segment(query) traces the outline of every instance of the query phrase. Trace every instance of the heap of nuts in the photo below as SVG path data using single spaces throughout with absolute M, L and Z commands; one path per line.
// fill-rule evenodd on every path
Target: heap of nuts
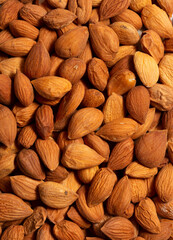
M 173 0 L 45 0 L 41 2 L 37 0 L 0 0 L 0 87 L 0 240 L 107 240 L 173 240 L 173 27 L 171 21 L 173 10 Z

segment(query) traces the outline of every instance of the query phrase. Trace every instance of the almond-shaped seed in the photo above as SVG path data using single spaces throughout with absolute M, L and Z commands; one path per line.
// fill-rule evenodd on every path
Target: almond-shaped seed
M 108 26 L 109 24 L 110 26 L 110 19 L 106 19 L 101 21 L 98 20 L 100 20 L 99 15 L 99 9 L 98 8 L 94 8 L 94 10 L 93 8 L 90 16 L 89 23 L 94 23 L 94 24 L 98 22 L 102 23 Z
M 113 217 L 109 219 L 108 219 L 101 229 L 102 232 L 111 239 L 133 239 L 135 236 L 135 228 L 131 221 L 123 217 Z
M 68 145 L 65 150 L 62 157 L 61 162 L 64 166 L 69 168 L 79 170 L 96 166 L 101 164 L 105 159 L 94 150 L 86 145 L 84 144 L 72 143 Z
M 35 180 L 31 178 L 27 177 L 23 175 L 16 175 L 18 176 L 14 176 L 10 177 L 11 185 L 13 191 L 16 195 L 25 200 L 31 201 L 39 199 L 38 188 L 37 190 L 38 185 L 42 183 L 42 181 Z
M 155 168 L 149 168 L 142 165 L 135 161 L 134 161 L 131 163 L 126 167 L 125 174 L 131 177 L 136 178 L 149 178 L 157 174 L 158 170 L 155 166 Z
M 35 143 L 36 150 L 42 161 L 47 168 L 52 171 L 56 169 L 59 164 L 60 152 L 59 146 L 57 144 L 52 138 L 49 138 L 45 140 L 39 139 L 37 139 Z
M 34 93 L 32 85 L 29 78 L 23 74 L 20 70 L 17 70 L 16 73 L 14 80 L 14 88 L 15 94 L 18 99 L 22 105 L 26 107 L 30 105 L 34 100 Z
M 35 27 L 26 21 L 22 20 L 14 20 L 9 23 L 9 27 L 12 34 L 16 37 L 24 37 L 29 38 L 35 40 L 37 39 L 39 32 L 39 30 Z
M 30 79 L 44 77 L 42 76 L 47 76 L 50 70 L 50 64 L 51 64 L 50 60 L 50 56 L 43 42 L 41 40 L 35 44 L 32 48 L 27 57 L 25 61 L 24 71 L 25 73 Z
M 108 199 L 107 204 L 106 206 L 109 214 L 114 215 L 122 216 L 129 205 L 131 201 L 131 193 L 130 184 L 129 180 L 127 176 L 125 176 L 119 180 L 116 184 L 109 198 Z
M 30 3 L 25 5 L 23 6 L 25 7 L 21 8 L 20 13 L 20 17 L 31 24 L 32 25 L 36 27 L 40 27 L 41 26 L 43 22 L 42 19 L 43 17 L 47 12 L 43 7 L 33 4 Z
M 117 94 L 113 92 L 107 99 L 103 107 L 104 121 L 104 123 L 107 123 L 119 118 L 124 118 L 125 114 L 124 101 L 122 96 Z
M 159 131 L 155 131 L 147 133 L 139 138 L 139 139 L 135 146 L 135 154 L 139 162 L 145 166 L 151 168 L 155 167 L 159 167 L 160 165 L 163 161 L 165 155 L 167 138 L 167 130 L 157 130 Z M 151 147 L 152 145 L 152 149 Z
M 97 57 L 101 58 L 104 61 L 109 61 L 113 60 L 116 55 L 117 51 L 118 53 L 119 44 L 119 40 L 117 35 L 113 30 L 113 29 L 105 25 L 98 23 L 94 24 L 90 24 L 89 28 L 91 44 L 93 49 L 97 56 Z
M 18 37 L 20 38 L 16 38 L 10 39 L 0 44 L 0 50 L 11 56 L 18 57 L 26 56 L 32 48 L 36 43 L 35 41 L 29 38 Z
M 155 183 L 155 188 L 158 195 L 160 199 L 164 202 L 168 202 L 173 200 L 173 186 L 172 182 L 173 176 L 173 165 L 170 163 L 169 163 L 161 169 L 156 178 Z M 164 184 L 164 188 L 163 186 Z
M 46 181 L 51 181 L 59 183 L 66 179 L 67 178 L 69 173 L 67 172 L 69 171 L 65 170 L 67 169 L 61 166 L 58 166 L 55 170 L 51 171 L 50 170 L 46 172 Z
M 141 226 L 146 230 L 152 233 L 159 233 L 161 230 L 160 222 L 156 212 L 156 208 L 154 202 L 149 198 L 144 198 L 146 199 L 141 200 L 137 206 L 135 208 L 135 217 L 137 221 L 140 225 Z
M 121 170 L 129 165 L 132 161 L 133 160 L 134 144 L 133 140 L 131 138 L 127 138 L 127 139 L 121 142 L 116 144 L 116 145 L 113 149 L 111 153 L 110 157 L 108 161 L 108 167 L 113 170 Z
M 86 69 L 86 65 L 84 61 L 82 59 L 78 58 L 70 58 L 62 62 L 58 69 L 58 73 L 60 77 L 67 79 L 73 84 L 74 84 L 80 80 L 83 76 L 85 73 Z
M 118 37 L 120 42 L 120 44 L 129 45 L 134 45 L 138 43 L 140 39 L 140 38 L 139 34 L 137 30 L 134 26 L 129 23 L 125 22 L 115 22 L 109 26 L 114 30 Z
M 147 87 L 153 87 L 157 82 L 159 78 L 159 69 L 157 64 L 154 58 L 149 55 L 145 53 L 139 52 L 139 51 L 135 53 L 134 58 L 134 62 L 136 71 L 142 83 Z
M 173 201 L 165 202 L 162 201 L 158 198 L 160 197 L 157 197 L 153 199 L 155 204 L 158 215 L 162 217 L 163 218 L 169 219 L 173 220 L 173 214 L 172 209 L 173 205 Z
M 114 142 L 119 142 L 127 139 L 127 138 L 132 136 L 136 131 L 138 127 L 138 126 L 137 122 L 129 118 L 120 118 L 107 123 L 100 128 L 97 132 L 96 134 L 101 137 L 107 140 Z
M 162 221 L 162 218 L 161 220 L 161 229 L 160 233 L 154 233 L 156 234 L 150 233 L 147 232 L 149 231 L 141 231 L 140 236 L 141 236 L 145 239 L 147 239 L 145 240 L 153 238 L 156 239 L 172 239 L 168 237 L 172 236 L 171 235 L 172 231 L 172 223 L 171 223 L 167 221 Z
M 95 206 L 105 201 L 111 194 L 115 183 L 116 183 L 117 179 L 117 177 L 111 169 L 107 168 L 101 168 L 96 174 L 92 180 L 91 184 L 88 191 L 87 202 L 88 206 L 91 207 Z
M 99 90 L 95 89 L 87 89 L 86 88 L 85 93 L 83 100 L 81 104 L 83 105 L 81 106 L 88 107 L 94 107 L 96 108 L 103 104 L 105 102 L 105 98 L 103 94 L 103 92 L 102 94 Z
M 17 159 L 17 163 L 19 168 L 25 175 L 38 180 L 42 180 L 45 179 L 45 174 L 42 166 L 38 157 L 38 156 L 34 150 L 30 149 L 22 149 L 18 155 Z
M 144 7 L 141 13 L 141 17 L 144 24 L 146 28 L 156 31 L 162 38 L 171 38 L 173 35 L 173 30 L 171 22 L 168 17 L 168 16 L 165 11 L 154 4 L 151 4 Z
M 32 80 L 31 84 L 32 83 L 35 89 L 41 96 L 50 100 L 54 100 L 58 98 L 62 98 L 66 93 L 70 91 L 72 86 L 70 82 L 67 80 L 66 79 L 54 76 L 46 76 L 33 80 Z
M 1 104 L 0 105 L 0 127 L 1 125 L 0 132 L 0 142 L 4 144 L 6 147 L 10 146 L 14 143 L 17 133 L 17 127 L 16 120 L 11 110 L 7 107 Z
M 52 235 L 51 227 L 48 223 L 44 223 L 41 228 L 39 228 L 37 232 L 37 236 L 36 240 L 54 240 L 53 233 Z
M 53 226 L 53 232 L 57 239 L 62 240 L 66 239 L 77 240 L 84 240 L 85 238 L 84 232 L 81 229 L 76 223 L 66 220 L 64 220 L 59 223 Z
M 91 61 L 90 60 L 87 66 L 87 69 L 88 77 L 90 81 L 98 90 L 103 91 L 106 87 L 108 81 L 109 75 L 108 69 L 106 65 L 103 60 L 94 57 Z
M 35 130 L 35 126 L 33 125 L 30 125 L 23 127 L 20 132 L 18 136 L 18 140 L 17 138 L 19 144 L 23 146 L 23 147 L 28 149 L 33 145 L 37 138 L 37 135 Z
M 53 111 L 51 107 L 47 105 L 43 105 L 37 109 L 35 116 L 35 121 L 36 129 L 38 133 L 41 137 L 42 139 L 46 139 L 51 136 L 52 132 L 54 128 L 54 120 Z
M 126 10 L 122 12 L 122 13 L 111 18 L 112 23 L 113 22 L 117 22 L 115 21 L 120 22 L 118 21 L 122 22 L 126 22 L 131 24 L 138 30 L 140 30 L 142 27 L 142 21 L 139 15 L 135 12 L 129 9 L 126 9 Z
M 18 197 L 13 194 L 6 193 L 2 193 L 1 195 L 0 193 L 0 220 L 1 222 L 18 220 L 23 219 L 29 216 L 33 213 L 33 211 L 28 204 L 25 203 L 22 199 Z
M 64 220 L 66 214 L 69 208 L 68 205 L 67 207 L 58 209 L 51 208 L 47 208 L 47 215 L 48 215 L 47 217 L 50 222 L 54 224 L 61 222 L 63 220 Z
M 86 199 L 87 197 L 87 189 L 85 185 L 78 190 L 79 197 L 76 202 L 76 205 L 78 210 L 83 217 L 90 222 L 95 223 L 100 222 L 104 217 L 104 211 L 103 204 L 101 203 L 96 206 L 92 207 L 88 207 Z
M 85 90 L 84 84 L 80 81 L 73 85 L 71 91 L 64 97 L 59 105 L 59 107 L 56 115 L 54 129 L 57 131 L 64 129 L 67 125 L 72 115 L 76 110 L 81 103 L 84 96 Z
M 172 64 L 173 54 L 169 53 L 164 56 L 160 62 L 159 67 L 160 79 L 162 83 L 171 87 L 173 87 L 173 83 L 172 79 L 173 73 L 172 68 Z
M 112 1 L 114 0 L 108 1 L 110 0 L 103 0 L 101 3 L 99 11 L 100 16 L 100 20 L 102 20 L 107 19 L 122 13 L 125 10 L 129 7 L 130 3 L 130 1 L 128 0 Z
M 24 238 L 24 227 L 21 225 L 12 225 L 8 227 L 7 227 L 3 233 L 1 237 L 1 240 L 14 239 L 23 240 Z
M 52 29 L 56 29 L 56 30 L 64 27 L 68 25 L 74 21 L 77 17 L 75 14 L 70 11 L 69 11 L 65 9 L 57 8 L 48 12 L 43 18 L 44 23 L 50 28 Z
M 88 40 L 89 34 L 87 27 L 83 26 L 81 26 L 68 31 L 69 32 L 65 32 L 62 36 L 61 35 L 58 39 L 55 44 L 55 51 L 58 56 L 63 58 L 78 57 L 84 50 L 86 46 Z M 78 38 L 75 37 L 78 36 Z
M 68 138 L 70 139 L 74 139 L 82 137 L 94 131 L 98 128 L 99 128 L 103 121 L 103 114 L 99 109 L 95 108 L 87 107 L 88 108 L 83 108 L 75 112 L 70 121 L 68 127 Z
M 136 86 L 129 91 L 126 98 L 126 106 L 127 110 L 132 117 L 134 119 L 140 123 L 143 124 L 145 121 L 149 110 L 150 102 L 150 96 L 148 90 L 143 86 Z
M 2 74 L 0 74 L 0 103 L 6 105 L 10 105 L 12 103 L 13 97 L 12 85 L 12 81 L 11 78 L 6 75 Z
M 52 208 L 64 208 L 72 204 L 78 198 L 78 194 L 75 193 L 75 192 L 59 183 L 51 182 L 48 181 L 48 182 L 43 183 L 38 186 L 40 198 L 41 199 L 43 203 Z
M 2 30 L 8 27 L 9 23 L 13 20 L 17 19 L 18 18 L 18 14 L 19 10 L 23 7 L 23 5 L 20 1 L 16 0 L 7 0 L 9 1 L 5 1 L 1 7 L 0 16 L 0 29 L 2 29 Z

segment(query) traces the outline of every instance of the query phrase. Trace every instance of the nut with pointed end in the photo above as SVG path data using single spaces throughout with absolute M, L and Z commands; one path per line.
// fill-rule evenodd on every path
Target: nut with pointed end
M 150 103 L 150 96 L 148 90 L 143 86 L 137 86 L 133 88 L 128 92 L 126 100 L 126 107 L 130 115 L 137 121 L 142 124 L 145 122 L 149 109 Z
M 167 136 L 167 130 L 161 130 L 150 132 L 144 135 L 140 138 L 139 139 L 135 146 L 135 153 L 137 158 L 139 162 L 145 166 L 150 168 L 157 167 L 162 163 L 165 155 L 166 150 Z
M 159 69 L 157 64 L 154 58 L 149 55 L 145 53 L 139 52 L 139 51 L 135 53 L 134 58 L 134 63 L 136 71 L 141 81 L 144 85 L 144 86 L 149 87 L 153 87 L 157 82 L 159 78 Z
M 101 221 L 104 217 L 104 212 L 103 203 L 101 203 L 93 207 L 88 207 L 86 200 L 87 194 L 87 190 L 86 186 L 82 186 L 78 191 L 79 197 L 76 202 L 76 205 L 78 210 L 83 217 L 87 220 L 93 223 L 96 223 Z
M 46 76 L 33 80 L 32 80 L 31 84 L 32 83 L 35 89 L 38 93 L 41 96 L 50 100 L 55 100 L 58 98 L 62 98 L 66 93 L 70 91 L 72 86 L 70 82 L 71 81 L 66 80 L 66 79 L 54 76 Z
M 173 165 L 170 163 L 169 163 L 161 169 L 156 178 L 155 183 L 155 188 L 158 195 L 160 199 L 164 202 L 168 202 L 173 200 L 173 169 Z
M 27 57 L 25 61 L 25 65 L 24 70 L 25 73 L 30 79 L 44 77 L 42 76 L 47 76 L 50 70 L 50 64 L 51 64 L 50 60 L 50 56 L 42 41 L 39 41 L 33 46 Z
M 70 121 L 68 127 L 68 138 L 70 139 L 74 139 L 82 137 L 96 130 L 102 124 L 103 118 L 103 114 L 99 109 L 95 108 L 87 107 L 88 108 L 83 108 L 75 112 Z
M 35 143 L 36 150 L 42 161 L 47 168 L 52 171 L 56 169 L 58 166 L 59 165 L 60 151 L 59 147 L 56 142 L 51 138 L 49 138 L 45 140 L 39 139 L 37 139 Z
M 83 231 L 80 228 L 76 223 L 69 221 L 65 220 L 55 225 L 53 229 L 54 235 L 55 235 L 57 239 L 62 240 L 84 240 L 85 238 Z
M 132 223 L 128 219 L 121 217 L 113 217 L 109 219 L 108 219 L 101 229 L 102 232 L 111 239 L 133 239 L 135 236 L 135 229 Z
M 96 134 L 101 137 L 107 140 L 114 142 L 119 142 L 125 140 L 129 137 L 133 135 L 136 131 L 138 127 L 138 126 L 137 122 L 129 118 L 120 118 L 107 123 L 104 125 L 98 130 Z
M 101 164 L 105 159 L 104 157 L 103 157 L 94 150 L 86 145 L 84 144 L 72 143 L 68 145 L 64 151 L 63 155 L 61 159 L 61 163 L 66 167 L 73 169 L 79 170 L 96 166 Z
M 100 16 L 100 20 L 102 20 L 110 18 L 122 13 L 124 11 L 129 7 L 130 3 L 130 1 L 128 0 L 114 0 L 116 1 L 110 0 L 112 1 L 107 0 L 103 0 L 101 3 L 99 12 Z
M 51 107 L 47 105 L 43 105 L 37 109 L 35 116 L 35 121 L 36 129 L 38 133 L 41 137 L 42 139 L 46 139 L 50 137 L 53 131 L 54 127 L 54 118 L 53 111 Z
M 40 198 L 43 203 L 52 208 L 64 208 L 72 204 L 78 198 L 78 194 L 75 193 L 75 192 L 59 183 L 51 182 L 47 181 L 49 182 L 42 183 L 38 186 Z
M 33 211 L 28 204 L 25 203 L 22 199 L 18 197 L 13 194 L 6 193 L 2 193 L 1 195 L 0 193 L 0 221 L 4 221 L 2 222 L 8 221 L 12 221 L 16 220 L 23 219 L 29 216 L 33 213 Z
M 9 108 L 5 106 L 0 104 L 0 138 L 0 142 L 7 146 L 11 146 L 14 142 L 16 137 L 17 131 L 17 125 L 16 120 L 13 114 Z
M 114 186 L 117 180 L 117 177 L 111 169 L 107 168 L 101 168 L 96 174 L 92 180 L 91 184 L 88 191 L 87 202 L 88 206 L 91 207 L 96 206 L 100 203 L 103 202 L 110 196 Z
M 141 200 L 137 206 L 135 208 L 135 217 L 137 221 L 140 225 L 141 226 L 146 230 L 152 233 L 158 233 L 161 231 L 161 227 L 159 219 L 156 212 L 156 208 L 154 203 L 153 202 L 150 198 L 146 198 L 142 200 Z
M 23 74 L 20 70 L 17 70 L 16 73 L 14 80 L 14 88 L 15 94 L 18 99 L 22 105 L 26 107 L 30 105 L 34 100 L 34 93 L 32 85 L 29 78 Z
M 34 150 L 30 149 L 22 149 L 19 153 L 17 157 L 17 163 L 19 168 L 25 175 L 38 180 L 42 180 L 45 179 L 45 174 L 42 166 L 38 157 L 38 156 Z

